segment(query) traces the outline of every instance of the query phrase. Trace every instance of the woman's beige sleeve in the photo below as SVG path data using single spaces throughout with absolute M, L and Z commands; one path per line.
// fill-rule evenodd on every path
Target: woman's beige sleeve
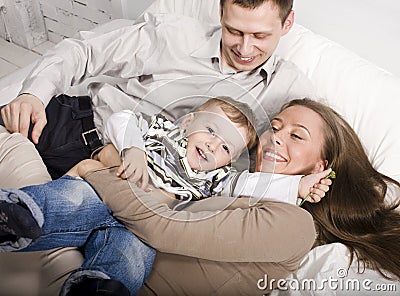
M 108 168 L 89 173 L 85 178 L 94 188 L 109 208 L 113 211 L 113 215 L 120 220 L 134 233 L 144 241 L 159 251 L 216 261 L 239 262 L 284 262 L 297 261 L 309 251 L 314 243 L 315 235 L 314 223 L 310 214 L 297 206 L 278 202 L 269 201 L 257 202 L 253 205 L 249 205 L 253 200 L 245 198 L 240 198 L 235 200 L 228 198 L 211 198 L 197 202 L 187 210 L 175 211 L 168 206 L 172 200 L 157 189 L 149 193 L 143 191 L 116 176 L 114 170 Z M 210 209 L 221 202 L 227 204 L 227 200 L 232 204 L 222 211 Z

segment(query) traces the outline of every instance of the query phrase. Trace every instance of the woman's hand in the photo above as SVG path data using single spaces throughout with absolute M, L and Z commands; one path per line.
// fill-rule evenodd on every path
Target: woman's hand
M 331 173 L 332 169 L 327 169 L 322 172 L 308 175 L 302 177 L 299 183 L 298 196 L 303 199 L 307 199 L 307 201 L 315 203 L 320 201 L 325 195 L 329 191 L 329 187 L 332 183 L 332 179 L 326 178 Z
M 132 147 L 124 150 L 123 163 L 119 167 L 116 172 L 118 176 L 124 179 L 128 179 L 130 181 L 134 183 L 141 182 L 140 188 L 146 191 L 150 191 L 149 183 L 149 179 L 146 153 L 142 150 L 136 147 Z

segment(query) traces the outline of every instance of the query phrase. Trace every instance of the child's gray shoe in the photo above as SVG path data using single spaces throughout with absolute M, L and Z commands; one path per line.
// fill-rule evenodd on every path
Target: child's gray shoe
M 34 239 L 41 235 L 41 229 L 37 222 L 30 211 L 25 207 L 18 203 L 9 203 L 4 201 L 0 201 L 0 242 L 10 241 L 14 241 L 20 237 Z

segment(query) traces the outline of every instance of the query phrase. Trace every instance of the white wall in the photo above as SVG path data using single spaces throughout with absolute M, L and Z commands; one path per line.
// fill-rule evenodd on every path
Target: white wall
M 155 1 L 153 0 L 122 0 L 123 5 L 124 9 L 124 17 L 127 18 L 132 19 L 136 19 L 146 8 L 150 6 L 150 4 Z
M 17 1 L 13 0 L 4 0 L 2 2 L 6 8 L 6 14 L 0 16 L 0 38 L 6 38 L 6 28 L 13 42 L 26 48 L 30 49 L 47 40 L 47 37 L 45 27 L 38 0 L 21 0 Z M 6 24 L 6 27 L 4 26 L 3 17 Z
M 339 43 L 380 67 L 400 77 L 400 59 L 398 56 L 400 53 L 400 0 L 337 0 L 333 1 L 323 0 L 295 0 L 296 21 L 306 27 L 317 33 L 325 36 L 330 39 Z
M 66 37 L 72 37 L 79 31 L 91 29 L 99 24 L 102 24 L 116 18 L 122 18 L 123 16 L 121 5 L 121 0 L 51 0 L 39 0 L 44 18 L 49 40 L 55 43 L 57 43 Z

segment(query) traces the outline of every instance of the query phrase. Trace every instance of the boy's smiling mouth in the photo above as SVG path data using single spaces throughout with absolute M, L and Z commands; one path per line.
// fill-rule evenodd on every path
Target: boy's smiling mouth
M 202 149 L 198 147 L 196 147 L 196 150 L 200 158 L 202 158 L 206 161 L 208 160 L 206 155 Z

